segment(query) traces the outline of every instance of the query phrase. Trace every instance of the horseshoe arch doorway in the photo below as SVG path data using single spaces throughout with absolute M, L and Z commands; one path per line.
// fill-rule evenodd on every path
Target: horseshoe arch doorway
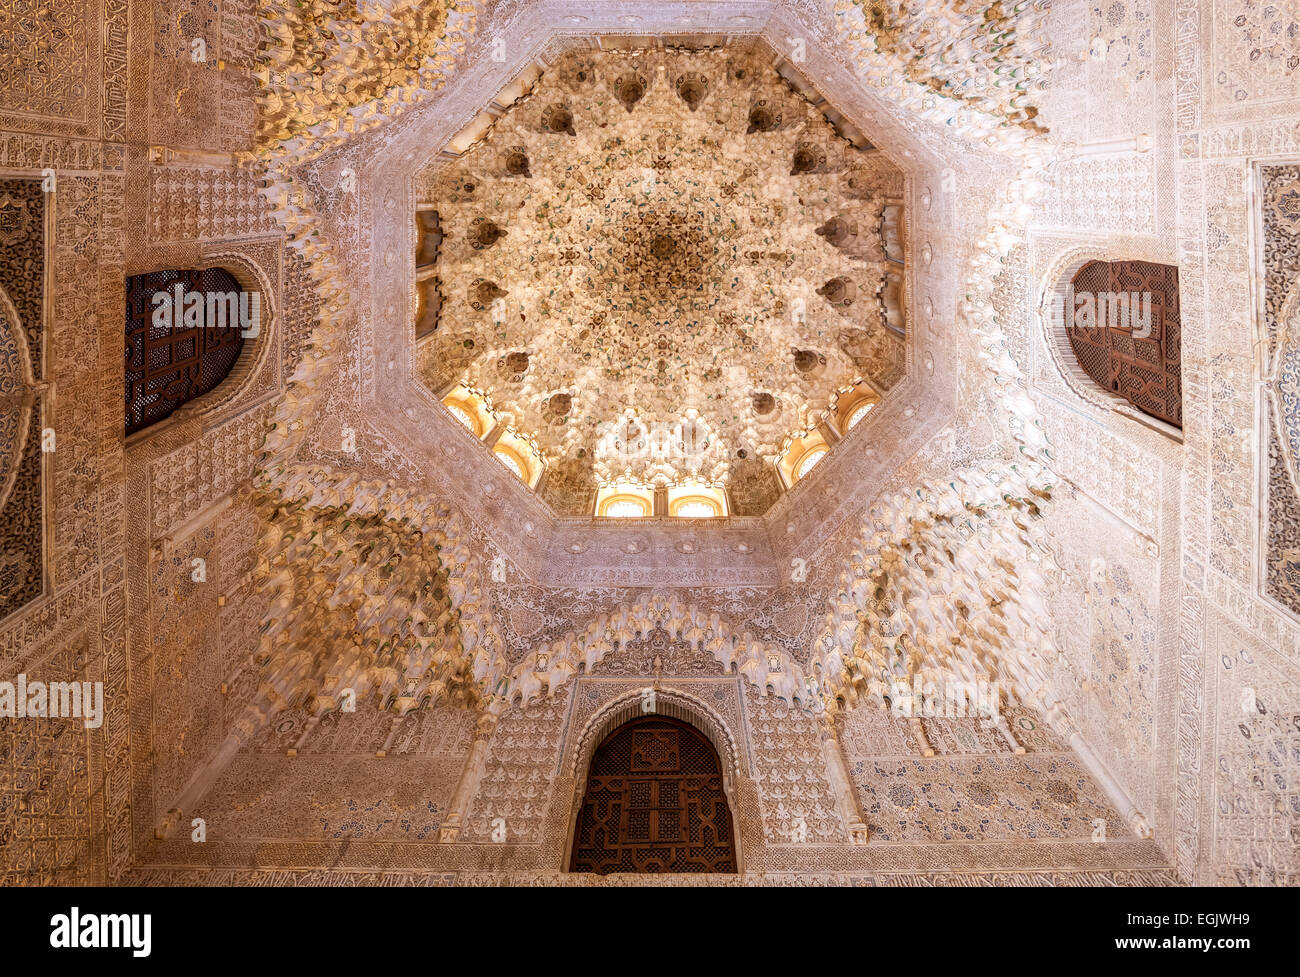
M 683 721 L 660 715 L 647 715 L 623 723 L 608 734 L 593 753 L 574 830 L 569 871 L 596 873 L 736 873 L 737 867 L 734 826 L 725 791 L 720 759 L 713 745 L 698 729 Z

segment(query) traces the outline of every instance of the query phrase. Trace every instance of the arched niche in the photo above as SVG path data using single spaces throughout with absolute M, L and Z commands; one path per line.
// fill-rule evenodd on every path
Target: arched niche
M 589 719 L 581 733 L 574 739 L 566 769 L 574 784 L 563 865 L 565 871 L 575 871 L 583 845 L 579 837 L 595 760 L 603 747 L 625 731 L 632 731 L 643 725 L 647 730 L 678 728 L 681 743 L 688 736 L 696 737 L 710 748 L 717 763 L 722 799 L 725 804 L 728 840 L 731 847 L 730 868 L 666 867 L 662 871 L 683 872 L 715 871 L 738 872 L 743 870 L 741 835 L 741 808 L 738 789 L 742 768 L 736 741 L 720 716 L 706 704 L 684 692 L 668 688 L 657 688 L 652 699 L 647 699 L 647 690 L 634 690 L 612 701 Z M 619 869 L 634 872 L 657 870 L 642 868 Z M 688 835 L 681 844 L 690 847 Z M 672 778 L 673 771 L 665 771 L 665 776 Z M 647 780 L 654 771 L 646 769 Z M 662 799 L 650 796 L 651 803 Z M 602 771 L 595 776 L 609 776 Z
M 154 307 L 133 310 L 132 282 L 142 281 L 148 287 L 174 287 L 175 279 L 168 276 L 184 276 L 181 283 L 203 285 L 202 274 L 211 273 L 212 282 L 225 288 L 232 287 L 247 298 L 246 307 L 249 314 L 255 316 L 248 329 L 242 329 L 238 352 L 228 366 L 218 363 L 225 371 L 210 383 L 200 384 L 197 393 L 183 398 L 170 410 L 132 426 L 128 404 L 127 432 L 128 443 L 136 443 L 182 420 L 197 416 L 210 418 L 215 415 L 241 411 L 275 392 L 265 390 L 259 380 L 271 364 L 272 351 L 278 348 L 278 324 L 275 312 L 275 290 L 271 279 L 260 265 L 242 252 L 206 250 L 191 267 L 138 272 L 128 277 L 126 318 L 127 398 L 130 394 L 132 354 L 132 318 L 143 313 L 151 324 Z M 231 307 L 226 301 L 212 303 L 211 310 L 229 312 Z M 241 310 L 238 298 L 233 306 L 236 317 Z M 205 300 L 205 316 L 210 308 Z M 144 302 L 151 301 L 146 293 Z
M 594 752 L 576 817 L 569 867 L 570 872 L 621 873 L 733 873 L 737 872 L 735 818 L 723 787 L 720 759 L 710 741 L 687 721 L 650 713 L 631 719 L 612 730 Z
M 561 867 L 566 873 L 572 863 L 573 843 L 593 758 L 599 747 L 611 733 L 639 717 L 650 715 L 670 718 L 693 727 L 715 749 L 722 772 L 723 790 L 732 819 L 732 842 L 735 846 L 737 872 L 745 872 L 745 847 L 742 843 L 742 826 L 747 810 L 753 818 L 757 795 L 746 773 L 748 766 L 740 744 L 722 716 L 713 708 L 687 692 L 667 687 L 654 690 L 653 709 L 647 713 L 645 690 L 632 690 L 603 705 L 571 739 L 560 768 L 573 787 L 568 816 L 565 820 L 564 857 Z
M 1039 288 L 1038 313 L 1043 340 L 1056 371 L 1069 390 L 1081 400 L 1095 407 L 1119 414 L 1181 442 L 1181 413 L 1177 423 L 1172 423 L 1132 402 L 1115 388 L 1109 379 L 1103 381 L 1092 375 L 1098 372 L 1096 364 L 1091 372 L 1080 359 L 1077 341 L 1071 335 L 1079 309 L 1088 307 L 1086 301 L 1081 302 L 1077 283 L 1099 265 L 1105 266 L 1106 287 L 1101 293 L 1119 292 L 1119 287 L 1112 289 L 1111 266 L 1144 266 L 1167 269 L 1173 275 L 1165 299 L 1172 298 L 1172 314 L 1177 320 L 1178 308 L 1177 268 L 1166 258 L 1137 242 L 1117 249 L 1089 246 L 1074 248 L 1060 255 L 1051 265 Z M 1117 280 L 1125 291 L 1136 279 L 1121 272 Z M 1178 346 L 1180 338 L 1176 331 L 1171 338 Z M 1132 350 L 1120 351 L 1130 361 Z M 1109 296 L 1100 304 L 1109 308 Z M 1163 336 L 1164 322 L 1156 330 Z M 1153 318 L 1162 314 L 1153 307 Z M 1175 355 L 1175 362 L 1180 362 L 1180 352 Z

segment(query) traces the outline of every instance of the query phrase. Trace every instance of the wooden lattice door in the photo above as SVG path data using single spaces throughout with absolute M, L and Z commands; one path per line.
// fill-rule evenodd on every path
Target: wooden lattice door
M 1177 267 L 1141 261 L 1093 262 L 1084 265 L 1072 279 L 1073 307 L 1066 310 L 1067 333 L 1076 358 L 1087 374 L 1105 389 L 1118 394 L 1145 413 L 1181 428 L 1181 383 L 1179 289 Z M 1144 315 L 1150 313 L 1145 329 L 1135 315 L 1139 305 Z
M 667 717 L 645 716 L 622 725 L 604 739 L 592 758 L 584 798 L 577 818 L 570 871 L 598 873 L 733 873 L 737 871 L 732 820 L 725 794 L 718 755 L 710 742 L 693 727 Z

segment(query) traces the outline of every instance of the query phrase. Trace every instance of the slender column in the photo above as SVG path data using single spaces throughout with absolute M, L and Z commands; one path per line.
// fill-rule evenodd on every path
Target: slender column
M 933 757 L 936 752 L 934 748 L 928 740 L 923 728 L 921 718 L 912 717 L 908 721 L 910 725 L 915 739 L 922 752 L 922 755 L 926 757 Z
M 663 517 L 669 515 L 668 496 L 668 492 L 667 488 L 660 487 L 654 489 L 653 502 L 653 515 L 657 517 Z
M 474 739 L 449 805 L 448 814 L 440 826 L 439 843 L 453 843 L 457 841 L 463 824 L 485 768 L 490 740 L 499 718 L 492 714 L 483 714 L 476 723 Z
M 1131 798 L 1096 755 L 1060 703 L 1055 703 L 1047 712 L 1045 717 L 1051 726 L 1066 739 L 1071 748 L 1125 820 L 1136 837 L 1143 839 L 1150 839 L 1152 831 L 1143 812 L 1139 810 Z
M 298 751 L 302 749 L 306 741 L 321 721 L 320 714 L 315 714 L 310 716 L 305 724 L 302 733 L 295 743 L 293 747 L 287 750 L 287 755 L 292 757 L 297 755 Z
M 993 726 L 1011 748 L 1016 755 L 1025 755 L 1026 749 L 1015 737 L 1008 725 L 1005 716 L 1000 713 L 990 721 Z
M 783 491 L 787 491 L 792 487 L 792 483 L 787 478 L 780 464 L 773 463 L 773 467 L 775 471 L 779 482 Z
M 170 166 L 204 168 L 214 167 L 224 169 L 231 167 L 235 162 L 233 155 L 229 153 L 174 149 L 159 145 L 149 146 L 149 158 L 151 163 Z
M 842 436 L 837 428 L 828 416 L 818 420 L 815 425 L 816 429 L 822 436 L 829 447 L 833 446 L 841 440 Z
M 241 719 L 234 726 L 212 756 L 191 778 L 171 807 L 155 827 L 155 838 L 161 840 L 167 838 L 188 813 L 192 812 L 204 795 L 239 751 L 270 721 L 279 710 L 279 706 L 271 703 L 267 697 L 262 697 L 256 704 L 250 705 Z
M 0 395 L 0 407 L 14 409 L 33 405 L 49 391 L 51 385 L 49 381 L 39 381 L 35 383 L 26 385 L 8 394 Z
M 405 713 L 397 715 L 391 722 L 389 731 L 385 740 L 381 747 L 376 752 L 376 758 L 382 758 L 386 757 L 391 746 L 398 733 L 405 718 Z
M 1081 158 L 1130 153 L 1147 153 L 1153 148 L 1153 139 L 1147 132 L 1131 137 L 1122 137 L 1081 144 L 1067 144 L 1063 147 L 1068 158 Z
M 823 723 L 821 730 L 821 744 L 826 772 L 836 800 L 836 805 L 853 845 L 865 845 L 869 837 L 868 829 L 861 817 L 851 783 L 840 744 L 831 725 Z

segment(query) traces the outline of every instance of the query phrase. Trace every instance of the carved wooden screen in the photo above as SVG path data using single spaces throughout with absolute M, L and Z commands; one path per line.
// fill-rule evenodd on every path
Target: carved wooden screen
M 570 871 L 598 873 L 733 873 L 737 871 L 731 818 L 716 750 L 704 736 L 687 724 L 666 717 L 646 716 L 626 723 L 607 736 L 593 755 L 585 794 L 577 819 Z
M 1177 267 L 1137 261 L 1097 262 L 1085 264 L 1072 279 L 1073 298 L 1066 310 L 1067 332 L 1076 358 L 1087 374 L 1105 389 L 1119 394 L 1143 412 L 1181 428 L 1180 329 Z
M 198 270 L 167 270 L 129 277 L 126 283 L 125 386 L 126 434 L 132 434 L 170 415 L 183 404 L 215 388 L 227 376 L 242 352 L 243 340 L 240 317 L 241 287 L 233 275 L 221 268 Z M 185 297 L 197 294 L 203 301 L 203 312 L 197 316 L 198 326 L 185 327 Z M 161 293 L 168 302 L 155 304 L 154 296 Z M 216 314 L 224 311 L 224 328 Z M 180 308 L 174 308 L 178 293 L 181 298 Z M 224 299 L 234 295 L 233 304 Z

